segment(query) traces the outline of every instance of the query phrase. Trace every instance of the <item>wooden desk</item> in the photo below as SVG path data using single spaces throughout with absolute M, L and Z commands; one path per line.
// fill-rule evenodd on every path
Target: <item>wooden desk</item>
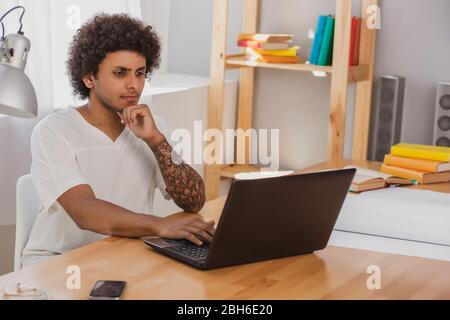
M 450 262 L 361 250 L 329 246 L 324 250 L 311 254 L 207 271 L 200 271 L 154 252 L 140 240 L 112 237 L 89 245 L 54 258 L 46 262 L 0 277 L 0 288 L 10 287 L 17 283 L 33 284 L 46 289 L 51 296 L 57 299 L 86 299 L 95 281 L 101 279 L 126 280 L 129 284 L 123 299 L 450 299 Z M 78 265 L 81 269 L 81 290 L 68 290 L 65 283 L 70 275 L 65 272 L 70 265 Z M 207 203 L 200 213 L 207 218 L 218 219 L 225 201 L 225 196 Z M 372 265 L 380 266 L 381 274 L 381 290 L 369 290 L 366 285 L 369 275 L 366 269 Z M 449 184 L 434 185 L 431 189 L 450 192 Z M 316 169 L 337 166 L 330 164 L 313 167 Z M 377 164 L 352 162 L 357 165 L 376 166 Z M 339 163 L 344 166 L 350 162 Z

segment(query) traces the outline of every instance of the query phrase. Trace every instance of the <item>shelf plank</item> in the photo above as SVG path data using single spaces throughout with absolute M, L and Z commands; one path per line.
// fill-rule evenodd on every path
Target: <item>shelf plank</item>
M 299 63 L 273 63 L 255 62 L 247 60 L 243 55 L 234 55 L 232 56 L 227 56 L 226 63 L 230 69 L 236 66 L 247 67 L 259 67 L 266 68 L 287 70 L 300 71 L 310 71 L 308 72 L 317 71 L 321 71 L 327 73 L 332 73 L 332 66 L 321 66 Z
M 285 63 L 267 63 L 255 62 L 247 60 L 243 54 L 236 54 L 232 55 L 228 55 L 226 59 L 226 69 L 231 70 L 240 68 L 245 67 L 258 67 L 275 69 L 310 72 L 317 71 L 325 72 L 327 74 L 332 74 L 333 72 L 332 66 L 321 66 L 299 63 L 295 64 Z M 368 80 L 369 74 L 369 65 L 364 64 L 362 65 L 349 67 L 349 71 L 348 82 L 355 83 Z
M 222 168 L 220 174 L 222 178 L 234 179 L 236 174 L 240 173 L 259 172 L 261 171 L 261 168 L 257 166 L 245 165 L 234 165 L 226 166 Z

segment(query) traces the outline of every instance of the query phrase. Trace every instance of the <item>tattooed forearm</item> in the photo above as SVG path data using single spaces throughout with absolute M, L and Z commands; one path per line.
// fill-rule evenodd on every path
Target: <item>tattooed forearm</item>
M 203 180 L 197 172 L 189 166 L 183 162 L 178 164 L 174 163 L 171 156 L 172 152 L 172 148 L 166 140 L 158 145 L 156 149 L 153 150 L 163 177 L 167 187 L 167 191 L 171 196 L 177 205 L 187 212 L 198 212 L 203 206 L 205 202 L 205 188 Z

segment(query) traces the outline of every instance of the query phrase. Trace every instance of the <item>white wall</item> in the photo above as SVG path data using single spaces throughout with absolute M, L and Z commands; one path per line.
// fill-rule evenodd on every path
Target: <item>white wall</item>
M 168 72 L 182 73 L 205 76 L 209 77 L 210 59 L 212 32 L 212 20 L 213 1 L 197 0 L 169 0 L 171 4 L 170 16 L 169 50 L 168 57 L 169 61 Z M 234 0 L 229 2 L 228 27 L 228 35 L 236 35 L 240 32 L 242 19 L 241 0 Z M 231 36 L 227 40 L 227 48 L 229 53 L 239 53 L 238 49 L 234 44 L 235 37 Z
M 397 0 L 393 1 L 381 0 L 382 14 L 382 30 L 378 31 L 375 68 L 375 76 L 394 74 L 405 76 L 407 80 L 402 137 L 405 142 L 431 143 L 433 122 L 435 86 L 436 82 L 450 79 L 449 39 L 450 21 L 447 16 L 450 11 L 450 0 Z M 318 79 L 307 73 L 258 69 L 256 73 L 254 127 L 259 128 L 281 128 L 280 137 L 280 165 L 284 168 L 300 168 L 326 159 L 330 78 Z M 168 71 L 209 76 L 212 20 L 212 1 L 194 0 L 171 0 L 170 13 L 169 62 Z M 306 61 L 311 47 L 311 41 L 307 36 L 308 28 L 315 28 L 317 15 L 335 12 L 335 0 L 261 0 L 259 31 L 271 33 L 292 33 L 296 43 L 300 44 L 302 58 Z M 233 44 L 240 29 L 242 12 L 240 0 L 230 0 L 228 44 L 230 54 L 238 49 Z M 345 155 L 350 156 L 351 128 L 353 114 L 354 86 L 349 89 Z M 353 14 L 360 15 L 360 1 L 353 1 L 354 6 Z
M 168 45 L 169 41 L 170 21 L 170 10 L 171 0 L 141 0 L 141 4 L 142 18 L 157 32 L 161 42 L 161 62 L 160 66 L 159 71 L 163 72 L 167 72 L 168 56 Z

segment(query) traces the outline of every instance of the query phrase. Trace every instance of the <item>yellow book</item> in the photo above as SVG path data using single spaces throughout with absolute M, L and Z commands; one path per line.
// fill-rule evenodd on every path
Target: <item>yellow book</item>
M 272 34 L 250 33 L 239 33 L 238 36 L 238 40 L 252 40 L 256 41 L 275 42 L 288 42 L 292 41 L 294 35 L 290 34 Z
M 450 162 L 450 147 L 443 147 L 427 145 L 409 144 L 401 143 L 391 147 L 391 155 L 405 157 L 420 159 L 440 161 L 443 162 Z
M 279 50 L 268 50 L 252 48 L 246 48 L 248 54 L 249 53 L 250 54 L 255 53 L 263 55 L 280 56 L 297 56 L 298 52 L 300 48 L 299 46 L 294 46 L 287 49 Z

